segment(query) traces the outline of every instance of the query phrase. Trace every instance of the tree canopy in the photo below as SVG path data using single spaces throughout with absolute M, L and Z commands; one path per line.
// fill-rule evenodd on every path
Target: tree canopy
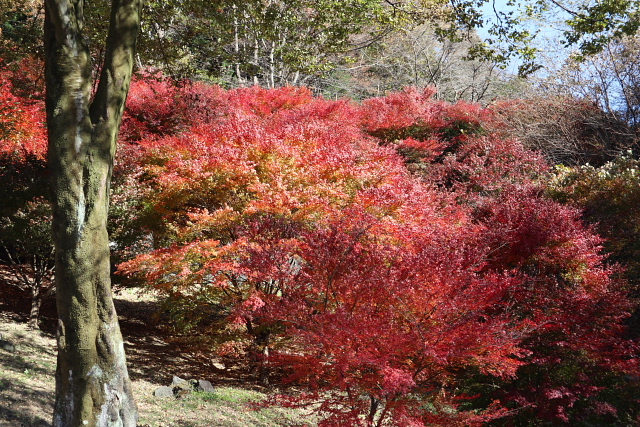
M 137 59 L 138 65 L 159 67 L 173 76 L 214 78 L 231 85 L 259 83 L 267 87 L 315 83 L 336 67 L 347 65 L 344 61 L 357 52 L 372 45 L 384 46 L 387 39 L 427 23 L 433 27 L 438 38 L 457 41 L 470 40 L 469 56 L 501 64 L 518 56 L 522 75 L 535 71 L 540 65 L 535 59 L 536 49 L 531 43 L 537 34 L 521 24 L 528 19 L 550 13 L 560 12 L 567 27 L 565 43 L 579 48 L 586 55 L 600 51 L 609 40 L 636 33 L 638 23 L 635 2 L 603 1 L 576 4 L 555 1 L 521 2 L 490 8 L 490 1 L 398 0 L 311 1 L 301 0 L 292 2 L 256 0 L 248 1 L 220 0 L 212 2 L 192 1 L 145 1 Z M 41 55 L 41 23 L 45 13 L 39 1 L 3 0 L 0 6 L 3 57 L 37 54 Z M 99 64 L 105 52 L 101 43 L 107 32 L 108 4 L 99 2 L 86 9 L 87 28 L 85 32 L 95 64 Z M 486 28 L 489 36 L 484 40 L 475 39 L 476 30 Z

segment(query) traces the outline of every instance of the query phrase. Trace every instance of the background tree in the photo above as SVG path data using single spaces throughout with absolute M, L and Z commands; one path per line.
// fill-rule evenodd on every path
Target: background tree
M 492 252 L 487 268 L 514 268 L 534 280 L 517 291 L 525 292 L 522 315 L 533 315 L 541 305 L 555 320 L 532 332 L 521 344 L 531 352 L 513 379 L 497 383 L 494 378 L 486 382 L 472 375 L 471 393 L 480 393 L 486 405 L 489 397 L 498 398 L 517 411 L 493 422 L 497 425 L 531 425 L 543 420 L 553 423 L 587 424 L 592 422 L 623 425 L 636 422 L 638 416 L 632 396 L 637 383 L 624 373 L 636 362 L 627 356 L 634 353 L 635 342 L 624 339 L 619 328 L 636 303 L 622 296 L 628 290 L 623 283 L 610 283 L 611 288 L 590 294 L 597 302 L 585 311 L 580 297 L 571 297 L 574 287 L 566 285 L 577 277 L 564 269 L 570 266 L 559 260 L 571 252 L 583 260 L 578 263 L 584 267 L 599 258 L 602 264 L 598 237 L 587 238 L 578 211 L 566 210 L 542 198 L 529 198 L 544 188 L 545 174 L 535 157 L 510 139 L 500 140 L 490 133 L 483 138 L 472 137 L 495 127 L 495 117 L 481 109 L 441 110 L 434 105 L 420 108 L 420 97 L 408 95 L 370 101 L 375 134 L 382 136 L 387 143 L 399 140 L 399 148 L 414 171 L 437 185 L 455 192 L 457 201 L 472 206 L 474 218 L 494 232 L 496 252 Z M 435 143 L 432 132 L 438 133 L 438 113 L 447 118 L 448 132 L 440 132 L 440 147 Z M 614 272 L 606 268 L 588 279 L 595 283 Z M 603 336 L 592 329 L 597 318 L 604 321 L 606 331 Z M 576 313 L 580 310 L 580 315 L 561 320 L 550 313 Z M 605 341 L 585 344 L 597 335 Z M 519 222 L 528 217 L 527 226 Z M 500 383 L 496 393 L 490 390 Z M 611 298 L 611 290 L 619 296 Z M 432 117 L 426 123 L 423 117 Z
M 611 263 L 617 263 L 625 266 L 624 275 L 631 285 L 630 290 L 635 298 L 640 297 L 640 266 L 637 262 L 640 258 L 640 249 L 637 242 L 640 229 L 638 214 L 640 196 L 638 192 L 638 160 L 627 153 L 599 167 L 588 165 L 571 168 L 561 167 L 557 168 L 550 189 L 553 196 L 559 200 L 579 207 L 583 210 L 585 219 L 596 226 L 600 234 L 606 238 L 604 247 Z M 636 334 L 640 333 L 636 319 Z
M 54 290 L 53 283 L 54 258 L 50 229 L 51 225 L 50 216 L 48 181 L 46 162 L 46 137 L 44 129 L 44 113 L 42 103 L 18 97 L 12 93 L 11 75 L 3 72 L 0 78 L 2 86 L 0 97 L 0 198 L 4 201 L 0 210 L 0 244 L 2 252 L 0 258 L 12 274 L 11 282 L 29 294 L 31 301 L 29 322 L 32 327 L 38 327 L 39 310 L 44 298 Z
M 349 59 L 329 73 L 318 85 L 320 90 L 327 95 L 338 95 L 358 99 L 377 96 L 390 91 L 399 91 L 408 86 L 418 87 L 435 86 L 438 90 L 437 97 L 453 102 L 462 99 L 485 103 L 508 94 L 513 97 L 518 97 L 519 78 L 511 76 L 501 68 L 501 64 L 488 58 L 472 59 L 468 57 L 469 49 L 479 41 L 478 37 L 450 39 L 439 36 L 434 25 L 430 24 L 409 26 L 401 30 L 395 31 L 375 43 L 351 53 Z
M 575 55 L 568 58 L 564 61 L 561 67 L 550 68 L 550 75 L 539 83 L 540 90 L 576 97 L 590 101 L 611 117 L 611 120 L 618 120 L 629 125 L 631 136 L 635 136 L 634 132 L 638 125 L 639 115 L 638 106 L 640 102 L 639 93 L 640 66 L 638 59 L 640 48 L 638 36 L 633 35 L 605 44 L 599 53 L 585 57 Z
M 58 317 L 58 365 L 56 373 L 56 396 L 53 425 L 57 427 L 104 426 L 135 427 L 137 417 L 126 366 L 123 344 L 112 299 L 110 281 L 109 243 L 106 226 L 110 181 L 117 136 L 133 69 L 135 42 L 139 27 L 141 2 L 137 0 L 114 1 L 111 6 L 110 21 L 104 57 L 96 90 L 92 97 L 93 72 L 91 54 L 84 35 L 84 5 L 83 1 L 47 0 L 45 4 L 45 56 L 46 104 L 49 145 L 48 157 L 52 183 L 53 237 L 56 249 L 56 278 Z
M 42 22 L 44 15 L 43 3 L 38 0 L 28 0 L 24 1 L 10 0 L 2 0 L 0 3 L 0 55 L 5 63 L 11 63 L 18 59 L 28 56 L 34 55 L 38 57 L 42 57 Z
M 551 164 L 562 164 L 568 166 L 574 166 L 588 163 L 598 166 L 602 165 L 637 145 L 633 128 L 615 116 L 603 110 L 594 101 L 551 89 L 545 85 L 548 94 L 544 97 L 539 87 L 527 91 L 528 96 L 522 99 L 509 99 L 497 100 L 489 105 L 489 109 L 494 112 L 499 119 L 491 124 L 492 129 L 505 137 L 518 137 L 528 149 L 540 150 Z
M 206 4 L 199 2 L 150 2 L 147 8 L 151 19 L 141 41 L 154 53 L 154 62 L 159 65 L 171 58 L 170 74 L 177 76 L 207 75 L 226 85 L 237 86 L 259 84 L 265 87 L 278 87 L 288 85 L 315 85 L 328 70 L 335 68 L 345 52 L 359 49 L 407 25 L 412 26 L 426 17 L 435 16 L 445 4 L 441 2 L 403 1 L 391 3 L 377 0 L 336 2 L 332 1 L 253 1 L 239 2 L 230 0 Z

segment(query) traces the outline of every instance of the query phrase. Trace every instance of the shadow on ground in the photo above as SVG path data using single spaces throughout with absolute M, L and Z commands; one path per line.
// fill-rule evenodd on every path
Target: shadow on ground
M 247 380 L 246 374 L 238 370 L 226 370 L 215 367 L 212 362 L 195 356 L 177 342 L 172 340 L 170 335 L 157 315 L 157 305 L 152 302 L 123 300 L 116 296 L 115 303 L 119 318 L 120 326 L 124 337 L 130 377 L 134 380 L 141 379 L 157 384 L 169 385 L 174 375 L 187 379 L 205 379 L 217 385 L 231 385 L 246 384 Z
M 52 404 L 54 400 L 54 393 L 38 390 L 22 388 L 16 384 L 6 384 L 3 382 L 0 386 L 0 393 L 3 398 L 0 402 L 0 427 L 51 427 L 51 420 L 43 418 L 30 412 L 25 412 L 23 408 L 27 406 L 36 406 L 45 407 Z M 18 411 L 14 408 L 22 408 Z
M 20 325 L 21 334 L 12 336 L 19 350 L 11 353 L 0 348 L 0 427 L 50 427 L 54 400 L 55 345 L 53 341 L 57 320 L 54 297 L 45 301 L 41 310 L 40 331 L 25 328 L 30 307 L 28 295 L 0 279 L 0 318 L 6 326 Z M 217 386 L 229 385 L 250 387 L 253 382 L 242 367 L 234 369 L 220 369 L 203 356 L 197 357 L 172 338 L 166 325 L 157 315 L 157 303 L 123 293 L 114 297 L 126 350 L 130 377 L 135 381 L 139 380 L 158 385 L 169 385 L 174 375 L 187 379 L 205 379 Z M 189 421 L 184 421 L 183 426 L 190 427 Z M 20 346 L 29 352 L 22 351 Z
M 172 340 L 169 332 L 157 315 L 157 303 L 145 300 L 133 300 L 129 297 L 125 298 L 115 294 L 114 299 L 125 344 L 130 376 L 134 380 L 141 379 L 153 383 L 167 385 L 171 382 L 172 376 L 176 375 L 184 378 L 205 379 L 215 384 L 233 385 L 246 384 L 248 379 L 242 369 L 228 370 L 218 369 L 209 361 L 196 357 L 178 343 Z M 30 305 L 28 295 L 22 291 L 0 279 L 0 314 L 12 321 L 23 323 L 27 322 Z M 40 326 L 43 332 L 54 335 L 56 327 L 56 317 L 55 298 L 49 298 L 42 304 Z
M 2 334 L 8 333 L 7 340 L 14 348 L 10 350 L 0 347 L 0 427 L 50 427 L 54 397 L 53 374 L 55 370 L 55 350 L 52 340 L 52 335 L 42 331 L 37 331 L 26 328 L 26 317 L 18 313 L 0 311 L 0 316 L 3 325 Z M 0 287 L 0 293 L 3 304 L 10 300 L 9 293 Z M 16 324 L 15 329 L 9 325 Z

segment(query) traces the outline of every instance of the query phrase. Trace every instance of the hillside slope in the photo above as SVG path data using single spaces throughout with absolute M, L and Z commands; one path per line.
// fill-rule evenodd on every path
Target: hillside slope
M 281 408 L 265 408 L 256 410 L 251 403 L 262 401 L 266 396 L 265 392 L 253 390 L 250 383 L 243 384 L 241 379 L 234 380 L 225 375 L 214 376 L 212 370 L 194 363 L 190 358 L 155 334 L 156 330 L 149 320 L 153 302 L 142 300 L 134 292 L 123 292 L 117 300 L 129 357 L 130 373 L 140 413 L 139 425 L 146 427 L 241 427 L 294 426 L 311 425 L 304 413 Z M 4 299 L 0 316 L 0 421 L 0 427 L 50 427 L 55 396 L 55 384 L 54 380 L 56 351 L 54 334 L 28 328 L 21 314 L 7 310 L 7 303 L 15 294 L 0 284 L 0 292 Z M 215 391 L 196 393 L 181 399 L 153 397 L 153 393 L 159 386 L 171 384 L 172 375 L 196 379 L 206 379 L 215 384 Z M 44 330 L 52 330 L 53 319 L 45 318 Z

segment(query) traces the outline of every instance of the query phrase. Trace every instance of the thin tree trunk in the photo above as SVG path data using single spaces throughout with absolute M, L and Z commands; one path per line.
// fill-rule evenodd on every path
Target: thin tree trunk
M 276 44 L 275 46 L 275 41 L 272 41 L 271 44 L 269 52 L 269 84 L 271 89 L 275 88 L 275 50 Z
M 259 76 L 255 73 L 258 73 L 260 69 L 260 64 L 259 45 L 259 41 L 256 36 L 256 38 L 254 38 L 254 61 L 255 67 L 253 79 L 253 83 L 256 87 L 260 84 L 259 80 Z
M 42 290 L 39 283 L 36 283 L 32 285 L 30 314 L 29 315 L 28 325 L 32 328 L 37 329 L 38 327 L 38 323 L 40 310 L 43 298 L 42 294 Z
M 104 64 L 93 103 L 91 102 L 92 70 L 89 50 L 81 33 L 83 26 L 83 0 L 46 0 L 45 35 L 47 98 L 47 119 L 49 138 L 49 163 L 52 180 L 53 236 L 56 249 L 56 275 L 58 322 L 58 361 L 56 375 L 56 396 L 53 427 L 136 427 L 137 416 L 126 365 L 123 343 L 111 294 L 109 244 L 106 226 L 110 182 L 117 134 L 131 77 L 141 4 L 141 0 L 113 0 Z
M 234 4 L 232 7 L 233 8 L 234 24 L 234 45 L 235 61 L 236 61 L 234 66 L 237 79 L 238 79 L 238 86 L 244 87 L 244 81 L 241 73 L 240 64 L 240 54 L 239 31 L 239 26 L 237 14 L 237 5 Z

